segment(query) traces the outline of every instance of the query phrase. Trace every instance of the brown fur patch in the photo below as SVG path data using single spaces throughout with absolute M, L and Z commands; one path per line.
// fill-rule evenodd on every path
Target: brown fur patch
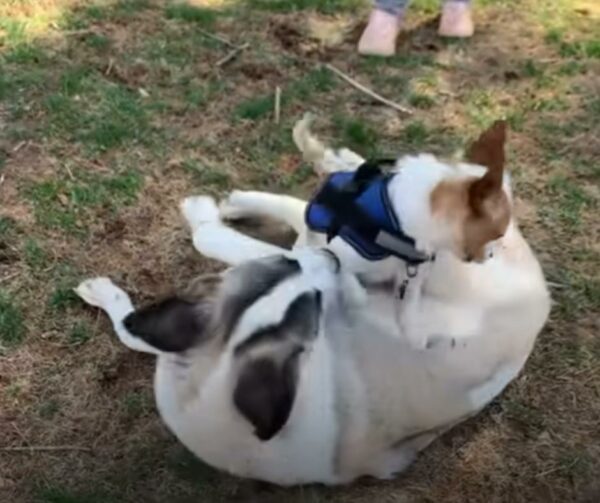
M 484 178 L 468 178 L 457 181 L 443 181 L 438 184 L 431 194 L 431 207 L 434 215 L 443 215 L 448 221 L 452 222 L 455 245 L 455 253 L 466 260 L 481 261 L 485 259 L 485 247 L 488 243 L 501 237 L 505 232 L 510 220 L 510 204 L 506 195 L 502 190 L 493 192 L 474 203 L 472 195 L 474 189 Z

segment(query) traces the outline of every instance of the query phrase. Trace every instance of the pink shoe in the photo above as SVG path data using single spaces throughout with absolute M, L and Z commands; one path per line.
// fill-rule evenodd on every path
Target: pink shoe
M 381 10 L 375 9 L 372 12 L 367 26 L 362 35 L 358 45 L 358 53 L 365 55 L 370 55 L 387 57 L 395 54 L 397 36 L 401 28 L 402 21 L 401 17 L 393 15 Z
M 438 34 L 444 37 L 467 38 L 472 36 L 474 32 L 474 23 L 473 23 L 471 6 L 469 2 L 457 1 L 448 1 L 443 4 L 442 14 Z

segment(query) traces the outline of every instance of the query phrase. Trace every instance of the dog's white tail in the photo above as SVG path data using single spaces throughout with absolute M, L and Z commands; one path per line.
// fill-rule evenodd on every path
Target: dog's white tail
M 293 130 L 293 138 L 296 145 L 303 155 L 304 160 L 314 164 L 318 170 L 318 165 L 322 162 L 326 152 L 326 148 L 322 142 L 311 133 L 310 128 L 314 118 L 310 113 L 306 113 L 302 119 L 297 122 Z
M 313 121 L 312 115 L 307 113 L 301 120 L 297 122 L 293 130 L 293 138 L 296 145 L 303 155 L 304 160 L 313 164 L 316 172 L 320 175 L 340 171 L 352 171 L 357 169 L 365 160 L 361 156 L 350 150 L 345 148 L 338 151 L 328 148 L 315 136 L 311 133 L 310 126 Z

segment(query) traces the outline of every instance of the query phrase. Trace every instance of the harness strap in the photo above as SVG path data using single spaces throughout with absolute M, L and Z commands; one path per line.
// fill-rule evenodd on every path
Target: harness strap
M 351 180 L 341 187 L 337 188 L 327 184 L 323 187 L 314 200 L 332 211 L 333 220 L 326 233 L 328 243 L 340 233 L 341 227 L 348 225 L 364 239 L 393 252 L 404 259 L 408 263 L 416 265 L 428 261 L 429 257 L 416 249 L 414 240 L 408 236 L 394 235 L 382 229 L 374 219 L 354 202 L 368 188 L 371 181 L 375 178 L 382 176 L 381 164 L 385 164 L 387 161 L 366 162 L 358 168 Z

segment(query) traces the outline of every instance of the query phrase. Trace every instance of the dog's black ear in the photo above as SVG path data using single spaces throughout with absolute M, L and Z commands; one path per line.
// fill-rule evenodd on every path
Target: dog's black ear
M 280 324 L 260 329 L 236 347 L 235 353 L 241 364 L 240 372 L 233 396 L 234 405 L 245 418 L 254 426 L 256 436 L 261 440 L 266 441 L 271 439 L 281 430 L 288 420 L 295 400 L 299 373 L 300 356 L 305 346 L 313 341 L 318 333 L 321 308 L 321 292 L 314 291 L 300 295 L 289 306 Z
M 234 404 L 241 414 L 254 426 L 256 436 L 263 441 L 267 441 L 274 437 L 285 425 L 291 412 L 296 393 L 300 348 L 294 352 L 282 363 L 267 357 L 254 359 L 248 362 L 241 370 L 233 396 Z
M 208 321 L 207 306 L 203 303 L 194 303 L 175 297 L 148 306 L 132 313 L 126 317 L 123 323 L 125 327 L 131 334 L 140 338 L 150 345 L 162 351 L 169 352 L 182 352 L 192 347 L 202 336 Z

